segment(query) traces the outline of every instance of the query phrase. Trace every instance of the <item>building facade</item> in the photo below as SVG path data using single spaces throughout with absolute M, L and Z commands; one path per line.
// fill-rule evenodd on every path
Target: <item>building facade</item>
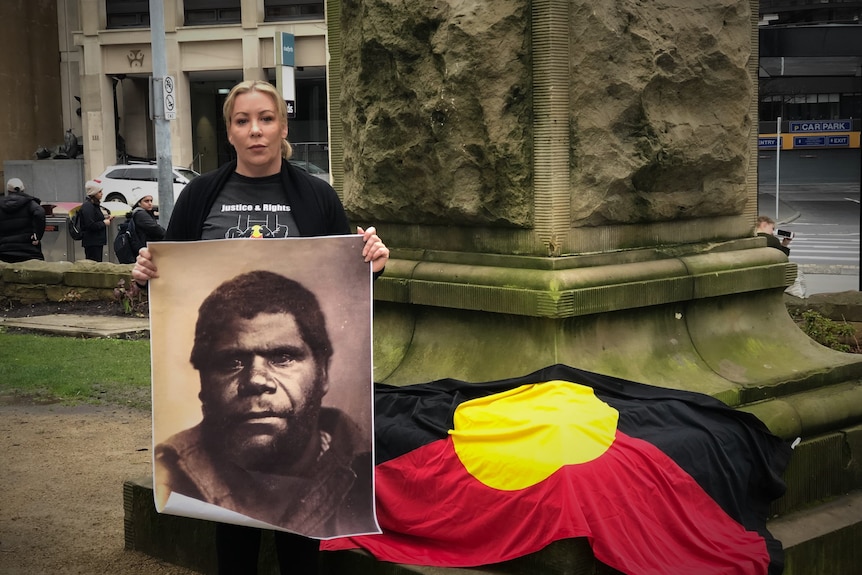
M 58 53 L 61 49 L 58 45 L 58 16 L 56 0 L 4 0 L 0 5 L 0 172 L 6 160 L 33 160 L 38 148 L 52 148 L 63 143 L 65 130 L 73 126 L 62 108 L 61 79 L 61 68 L 57 66 Z M 5 193 L 5 172 L 0 194 Z
M 858 147 L 862 118 L 862 1 L 830 0 L 760 0 L 759 63 L 759 115 L 761 136 L 777 134 L 777 120 L 781 117 L 783 148 L 814 147 Z M 818 129 L 824 127 L 838 129 L 825 131 Z
M 175 119 L 170 122 L 172 162 L 177 166 L 189 167 L 202 172 L 213 169 L 232 157 L 220 111 L 227 91 L 239 81 L 257 79 L 276 83 L 276 40 L 278 32 L 293 34 L 295 50 L 295 113 L 289 123 L 291 142 L 320 143 L 315 163 L 326 162 L 325 147 L 328 137 L 324 3 L 304 0 L 164 0 L 165 58 L 168 75 L 174 78 Z M 59 0 L 60 11 L 66 13 L 66 28 L 59 31 L 69 39 L 67 52 L 61 51 L 64 117 L 72 117 L 79 96 L 81 112 L 76 132 L 84 147 L 85 174 L 90 178 L 102 172 L 106 166 L 131 160 L 154 160 L 156 156 L 151 91 L 153 68 L 149 0 Z
M 4 0 L 0 5 L 0 94 L 5 105 L 0 115 L 0 161 L 33 159 L 38 147 L 53 149 L 64 142 L 64 132 L 71 129 L 83 151 L 85 177 L 94 177 L 107 166 L 127 160 L 156 158 L 150 95 L 150 80 L 153 68 L 148 0 Z M 276 80 L 276 39 L 279 32 L 294 34 L 296 115 L 290 119 L 290 141 L 312 143 L 312 161 L 327 169 L 328 113 L 325 2 L 310 0 L 163 0 L 167 72 L 176 79 L 176 119 L 170 122 L 173 164 L 203 171 L 213 169 L 231 157 L 220 112 L 226 90 L 243 79 Z M 761 135 L 776 134 L 776 119 L 781 116 L 788 148 L 793 146 L 790 122 L 850 121 L 847 145 L 858 148 L 862 120 L 862 1 L 820 0 L 760 0 L 760 50 L 759 115 Z M 817 142 L 817 133 L 807 132 L 807 142 Z

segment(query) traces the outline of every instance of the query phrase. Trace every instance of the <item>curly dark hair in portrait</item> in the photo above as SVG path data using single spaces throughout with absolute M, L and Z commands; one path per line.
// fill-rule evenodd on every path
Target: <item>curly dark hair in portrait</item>
M 289 313 L 295 317 L 302 337 L 311 350 L 319 370 L 327 368 L 332 355 L 332 347 L 326 328 L 324 315 L 315 295 L 300 283 L 278 274 L 262 270 L 242 274 L 219 285 L 201 304 L 196 325 L 194 344 L 191 355 L 191 363 L 198 371 L 209 365 L 211 358 L 211 344 L 233 319 L 251 319 L 260 314 L 269 313 Z

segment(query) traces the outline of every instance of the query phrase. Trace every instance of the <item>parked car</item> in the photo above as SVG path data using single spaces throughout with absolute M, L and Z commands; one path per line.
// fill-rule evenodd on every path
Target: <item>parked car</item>
M 132 206 L 141 198 L 147 195 L 153 195 L 155 207 L 159 205 L 158 186 L 158 164 L 145 163 L 133 164 L 110 165 L 102 174 L 93 179 L 103 185 L 103 201 L 115 201 L 124 203 Z M 174 167 L 172 171 L 174 196 L 175 201 L 187 183 L 199 175 L 196 171 L 182 167 Z
M 313 163 L 303 160 L 293 158 L 289 160 L 293 166 L 327 182 L 330 183 L 330 173 Z

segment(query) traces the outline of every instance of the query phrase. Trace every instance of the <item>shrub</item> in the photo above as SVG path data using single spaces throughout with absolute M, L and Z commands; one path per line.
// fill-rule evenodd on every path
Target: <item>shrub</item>
M 114 297 L 122 304 L 124 312 L 129 315 L 134 315 L 138 317 L 145 317 L 147 311 L 148 303 L 147 292 L 141 289 L 135 281 L 130 280 L 126 287 L 126 280 L 120 280 L 116 288 L 114 288 Z
M 838 322 L 826 317 L 814 310 L 809 309 L 802 312 L 801 319 L 797 318 L 797 322 L 802 330 L 810 337 L 822 345 L 843 352 L 850 352 L 859 347 L 855 337 L 855 328 L 845 321 Z M 854 346 L 848 345 L 847 340 L 854 342 Z

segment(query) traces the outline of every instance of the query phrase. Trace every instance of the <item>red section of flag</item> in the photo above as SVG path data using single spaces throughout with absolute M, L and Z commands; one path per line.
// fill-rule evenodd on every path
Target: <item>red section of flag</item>
M 454 451 L 451 438 L 433 442 L 376 466 L 377 512 L 384 534 L 323 541 L 322 550 L 362 547 L 381 560 L 412 564 L 444 566 L 474 566 L 494 563 L 536 552 L 555 540 L 572 537 L 588 537 L 596 558 L 619 571 L 641 575 L 733 575 L 767 574 L 770 559 L 764 538 L 730 518 L 700 486 L 667 455 L 650 443 L 619 432 L 608 452 L 590 462 L 562 467 L 545 481 L 521 490 L 505 491 L 489 488 L 467 473 Z

